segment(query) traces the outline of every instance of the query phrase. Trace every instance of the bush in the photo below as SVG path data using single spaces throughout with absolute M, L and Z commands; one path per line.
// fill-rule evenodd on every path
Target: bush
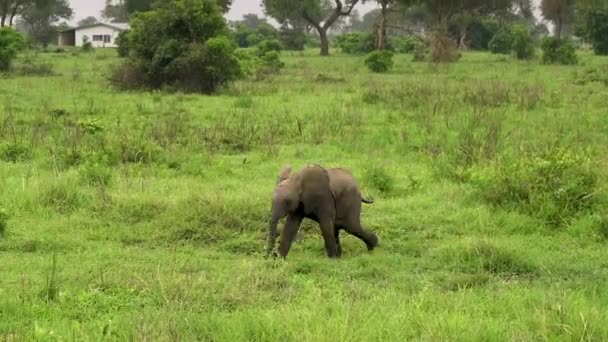
M 533 39 L 529 31 L 525 27 L 521 26 L 515 26 L 512 30 L 513 45 L 512 47 L 516 55 L 517 59 L 522 60 L 527 60 L 532 59 L 535 55 L 535 48 Z
M 490 41 L 488 45 L 490 51 L 495 54 L 510 54 L 512 50 L 513 46 L 513 37 L 510 31 L 503 28 L 494 35 L 494 36 Z
M 83 42 L 81 50 L 83 51 L 81 52 L 89 53 L 94 51 L 94 49 L 91 42 L 90 42 L 88 37 L 86 36 L 83 37 Z
M 573 41 L 571 39 L 567 38 L 558 39 L 554 37 L 546 37 L 543 41 L 542 45 L 543 55 L 542 60 L 544 64 L 555 64 L 572 65 L 578 63 L 578 58 L 576 54 L 576 48 Z
M 415 37 L 409 36 L 405 37 L 395 37 L 390 40 L 391 46 L 393 51 L 399 53 L 412 53 L 417 47 L 419 45 L 424 44 L 420 40 Z
M 117 49 L 117 50 L 119 57 L 128 57 L 129 55 L 129 44 L 128 37 L 130 30 L 126 30 L 121 32 L 120 33 L 116 39 Z
M 394 64 L 392 59 L 393 57 L 393 53 L 389 51 L 385 50 L 383 51 L 375 51 L 369 54 L 365 61 L 366 66 L 372 71 L 377 73 L 381 73 L 386 72 L 392 69 Z
M 262 65 L 267 68 L 271 69 L 273 71 L 277 71 L 283 68 L 285 64 L 280 60 L 280 56 L 279 52 L 275 51 L 270 51 L 266 53 L 261 57 L 261 59 Z
M 608 55 L 608 10 L 596 10 L 590 12 L 587 16 L 587 25 L 589 32 L 589 36 L 592 43 L 594 52 L 598 55 Z
M 416 45 L 416 46 L 412 52 L 413 56 L 413 61 L 416 62 L 424 61 L 426 59 L 427 53 L 427 47 L 425 44 L 421 42 L 420 44 Z
M 277 40 L 264 40 L 258 44 L 256 51 L 258 56 L 262 57 L 269 52 L 274 52 L 278 53 L 281 52 L 282 48 L 281 43 Z
M 336 40 L 336 46 L 340 48 L 344 53 L 351 54 L 361 54 L 368 53 L 374 50 L 374 38 L 372 34 L 359 32 L 357 33 L 350 33 L 339 36 Z
M 26 42 L 24 37 L 20 34 L 14 30 L 10 28 L 0 28 L 0 72 L 4 71 L 8 71 L 14 58 L 16 57 L 18 52 L 22 50 L 26 47 Z
M 492 205 L 517 210 L 523 213 L 542 220 L 547 224 L 553 226 L 559 226 L 566 223 L 580 213 L 591 210 L 598 202 L 597 194 L 598 178 L 591 168 L 591 161 L 583 154 L 557 149 L 549 152 L 530 154 L 513 162 L 501 164 L 496 162 L 489 166 L 471 173 L 471 179 L 484 201 Z
M 283 25 L 280 30 L 280 40 L 282 44 L 286 50 L 291 50 L 300 51 L 305 49 L 306 41 L 306 35 L 303 29 L 293 28 Z
M 189 92 L 212 93 L 220 87 L 241 75 L 240 64 L 234 54 L 236 46 L 232 40 L 227 37 L 228 32 L 225 20 L 215 1 L 209 0 L 173 0 L 156 2 L 151 11 L 137 13 L 131 21 L 131 30 L 128 36 L 129 59 L 126 65 L 136 80 L 141 81 L 146 88 L 158 89 L 167 86 Z M 111 78 L 117 86 L 124 87 L 131 84 L 115 83 L 125 78 L 120 75 L 113 75 Z
M 461 56 L 457 49 L 456 43 L 444 32 L 432 32 L 430 37 L 431 53 L 431 61 L 437 63 L 450 63 L 459 60 Z
M 6 162 L 12 162 L 14 163 L 19 162 L 28 161 L 32 159 L 32 151 L 30 146 L 25 145 L 17 143 L 4 143 L 0 145 L 0 159 Z

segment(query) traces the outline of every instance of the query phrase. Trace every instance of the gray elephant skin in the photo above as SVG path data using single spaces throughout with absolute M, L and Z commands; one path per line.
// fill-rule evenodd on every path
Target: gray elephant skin
M 315 164 L 310 164 L 297 172 L 291 175 L 292 168 L 288 166 L 283 169 L 279 175 L 272 199 L 272 211 L 268 234 L 267 255 L 276 255 L 274 250 L 278 233 L 278 222 L 286 216 L 286 220 L 280 242 L 278 255 L 285 259 L 304 217 L 319 223 L 326 250 L 327 256 L 331 258 L 337 258 L 341 256 L 342 252 L 339 235 L 342 229 L 362 240 L 370 252 L 378 246 L 378 238 L 376 234 L 365 229 L 360 222 L 361 204 L 374 202 L 363 197 L 355 179 L 347 170 L 340 168 L 331 168 L 327 169 Z

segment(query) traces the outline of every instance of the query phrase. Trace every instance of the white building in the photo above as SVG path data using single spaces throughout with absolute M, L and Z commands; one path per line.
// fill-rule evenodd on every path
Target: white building
M 106 47 L 117 47 L 116 39 L 121 32 L 129 29 L 129 24 L 125 23 L 96 23 L 90 25 L 82 26 L 61 31 L 58 38 L 58 46 L 76 46 L 81 47 L 86 40 L 92 43 L 93 47 L 97 48 Z

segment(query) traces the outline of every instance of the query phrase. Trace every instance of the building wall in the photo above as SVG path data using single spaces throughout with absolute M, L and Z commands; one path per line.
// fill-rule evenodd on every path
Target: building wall
M 93 47 L 97 48 L 100 47 L 117 47 L 115 41 L 121 31 L 112 28 L 100 25 L 82 29 L 77 29 L 75 35 L 75 45 L 81 47 L 83 44 L 83 37 L 88 36 L 88 41 L 92 43 Z M 109 36 L 109 42 L 103 40 L 103 36 Z M 101 36 L 102 40 L 94 40 L 95 36 Z

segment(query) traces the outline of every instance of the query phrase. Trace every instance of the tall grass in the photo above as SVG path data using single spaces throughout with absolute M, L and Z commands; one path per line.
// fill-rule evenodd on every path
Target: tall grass
M 66 339 L 263 341 L 478 340 L 602 340 L 608 337 L 604 311 L 608 297 L 601 288 L 608 279 L 605 269 L 607 228 L 604 195 L 608 121 L 603 110 L 608 91 L 601 81 L 602 59 L 582 53 L 580 66 L 563 67 L 516 62 L 481 53 L 467 53 L 450 66 L 411 62 L 411 56 L 395 55 L 393 71 L 381 75 L 368 72 L 360 57 L 337 55 L 325 60 L 314 56 L 317 52 L 284 53 L 285 68 L 278 75 L 241 80 L 215 97 L 163 92 L 119 92 L 107 86 L 106 74 L 117 61 L 113 51 L 97 50 L 95 54 L 41 53 L 35 63 L 53 65 L 54 75 L 34 77 L 15 75 L 0 82 L 0 340 Z M 317 224 L 305 221 L 287 261 L 263 259 L 263 245 L 276 175 L 287 162 L 297 168 L 312 162 L 351 169 L 366 196 L 376 201 L 362 206 L 362 225 L 378 234 L 381 246 L 371 254 L 357 238 L 342 232 L 343 258 L 337 262 L 326 259 Z

